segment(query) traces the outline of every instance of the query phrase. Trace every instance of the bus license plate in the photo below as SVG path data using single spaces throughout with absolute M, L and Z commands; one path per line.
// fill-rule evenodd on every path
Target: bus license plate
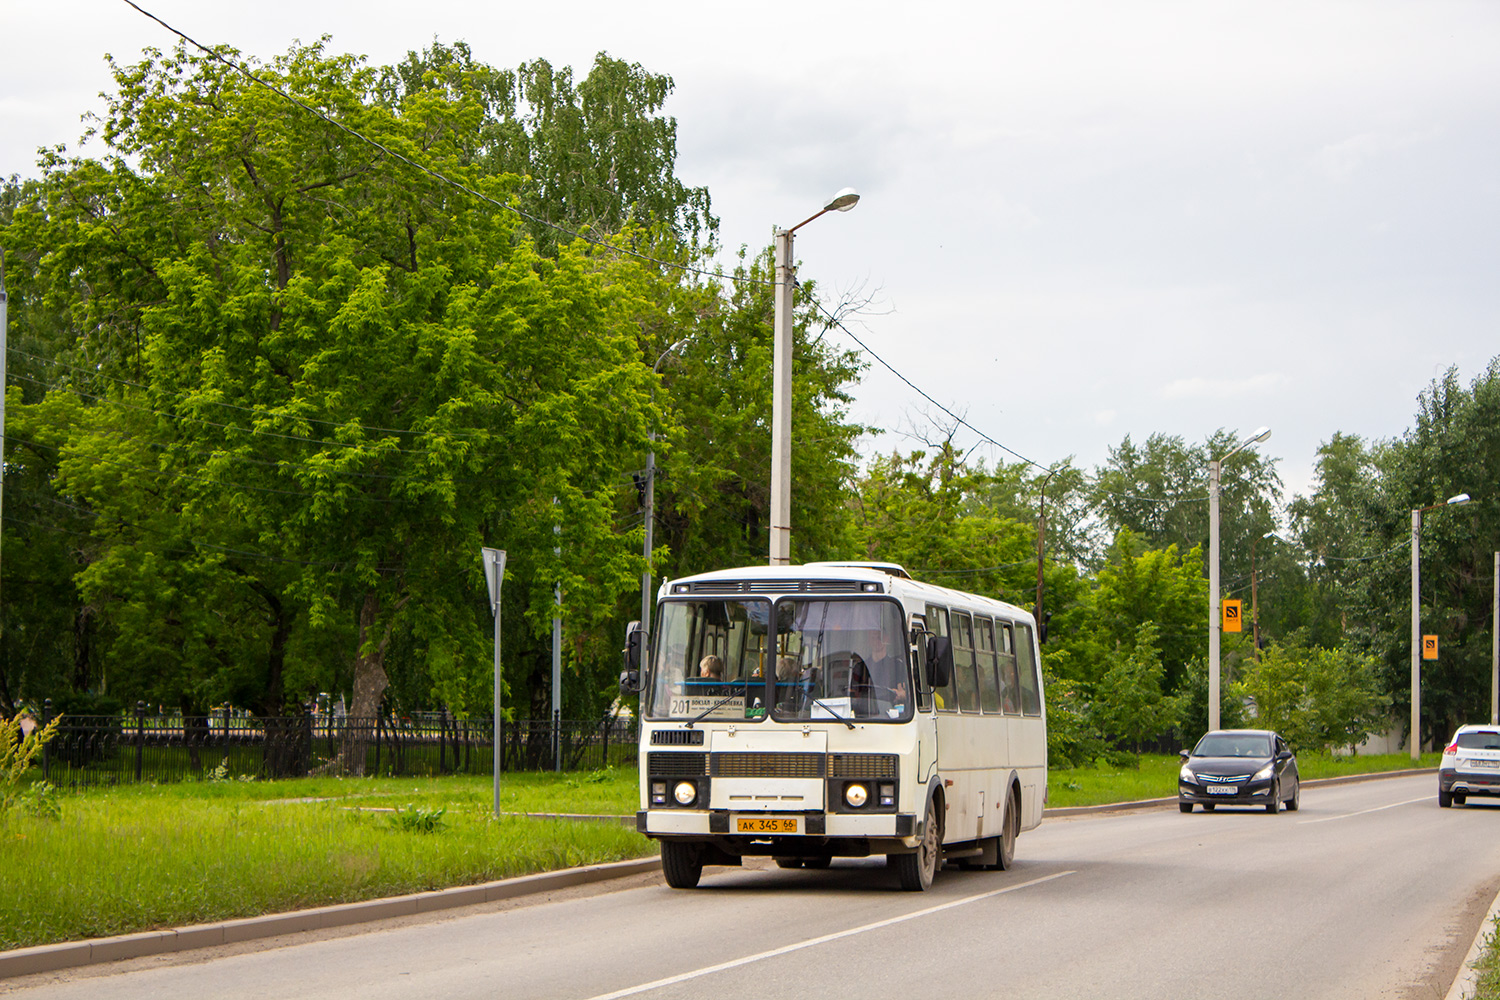
M 737 815 L 735 819 L 735 832 L 743 834 L 800 834 L 800 818 L 795 816 L 755 816 Z

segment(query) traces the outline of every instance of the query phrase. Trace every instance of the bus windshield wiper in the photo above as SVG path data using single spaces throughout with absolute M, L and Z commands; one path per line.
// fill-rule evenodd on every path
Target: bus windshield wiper
M 811 702 L 822 707 L 829 712 L 832 717 L 842 722 L 852 731 L 856 728 L 850 720 L 840 714 L 831 706 L 824 702 L 820 699 L 813 697 Z
M 740 693 L 733 693 L 710 706 L 685 724 L 684 728 L 692 728 L 694 724 L 702 720 L 707 716 L 719 708 L 731 701 L 742 696 Z

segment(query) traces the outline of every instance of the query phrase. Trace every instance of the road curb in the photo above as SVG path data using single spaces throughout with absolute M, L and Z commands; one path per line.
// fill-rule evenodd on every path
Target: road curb
M 506 899 L 659 870 L 660 857 L 647 858 L 567 869 L 448 889 L 192 926 L 26 948 L 0 952 L 0 979 L 95 964 L 241 942 L 280 935 L 424 913 Z
M 1471 947 L 1462 964 L 1447 995 L 1445 1000 L 1467 1000 L 1475 994 L 1480 973 L 1474 966 L 1483 953 L 1493 934 L 1491 929 L 1500 913 L 1500 894 L 1497 895 L 1481 922 Z
M 1044 817 L 1061 817 L 1146 809 L 1178 804 L 1176 795 L 1169 797 L 1085 806 L 1044 809 Z M 1303 787 L 1316 787 L 1355 783 L 1386 778 L 1415 776 L 1426 774 L 1436 774 L 1438 768 L 1417 768 L 1367 774 L 1340 776 L 1331 778 L 1311 779 L 1302 782 Z

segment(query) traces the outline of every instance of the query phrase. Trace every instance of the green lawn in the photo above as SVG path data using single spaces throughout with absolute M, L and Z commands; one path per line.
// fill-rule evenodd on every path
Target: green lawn
M 16 808 L 0 820 L 0 949 L 212 921 L 461 885 L 542 871 L 653 855 L 657 847 L 625 823 L 493 817 L 491 780 L 484 776 L 408 779 L 303 779 L 269 782 L 237 780 L 97 789 L 60 794 L 58 816 L 47 819 Z M 637 775 L 632 768 L 589 773 L 505 775 L 502 784 L 501 812 L 631 816 L 638 806 Z M 1173 796 L 1178 757 L 1146 754 L 1137 769 L 1101 767 L 1052 771 L 1050 779 L 1053 808 Z M 1298 761 L 1305 778 L 1409 767 L 1407 757 L 1304 758 Z M 1436 766 L 1437 756 L 1428 754 L 1422 766 Z
M 234 918 L 481 882 L 524 874 L 652 855 L 656 846 L 623 823 L 493 817 L 490 779 L 459 777 L 438 779 L 320 779 L 134 786 L 63 795 L 58 819 L 36 818 L 16 809 L 0 823 L 0 949 Z M 633 771 L 506 776 L 502 784 L 502 811 L 634 814 L 637 777 Z M 441 809 L 437 830 L 420 832 Z
M 1049 771 L 1049 807 L 1056 808 L 1092 805 L 1176 796 L 1177 776 L 1182 761 L 1177 755 L 1140 755 L 1138 768 L 1116 768 L 1101 762 L 1099 766 Z M 1414 765 L 1409 755 L 1371 755 L 1352 757 L 1306 754 L 1298 756 L 1299 773 L 1305 780 L 1406 769 L 1414 766 L 1432 768 L 1438 765 L 1440 754 L 1424 754 L 1419 764 Z

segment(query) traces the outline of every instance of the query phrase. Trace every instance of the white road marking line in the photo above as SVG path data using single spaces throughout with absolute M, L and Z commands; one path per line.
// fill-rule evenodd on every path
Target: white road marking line
M 1350 813 L 1315 819 L 1300 821 L 1299 825 L 1306 825 L 1344 819 L 1415 803 L 1431 800 L 1434 796 L 1426 795 L 1421 797 Z
M 1074 869 L 1031 880 L 1023 883 L 941 904 L 910 913 L 792 944 L 700 969 L 590 998 L 587 1000 L 615 1000 L 686 981 L 848 937 L 908 921 L 949 909 L 1033 886 L 1076 873 Z

